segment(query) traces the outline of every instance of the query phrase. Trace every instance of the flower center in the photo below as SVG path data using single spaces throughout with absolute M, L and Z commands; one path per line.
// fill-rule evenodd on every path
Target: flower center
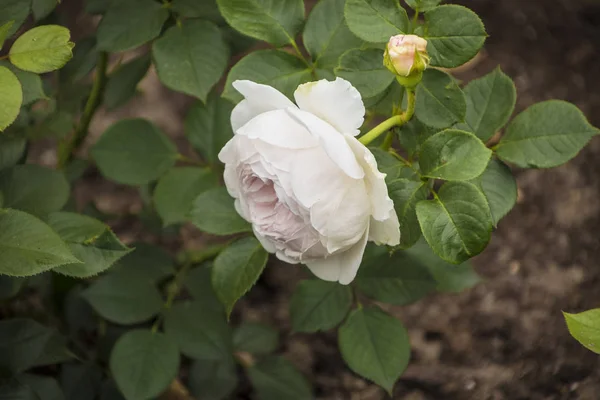
M 272 179 L 262 178 L 252 173 L 242 176 L 242 185 L 252 222 L 258 232 L 272 242 L 289 257 L 300 260 L 318 256 L 315 252 L 320 253 L 324 250 L 321 244 L 318 232 L 311 226 L 309 213 L 297 204 L 297 202 L 285 195 L 282 188 Z

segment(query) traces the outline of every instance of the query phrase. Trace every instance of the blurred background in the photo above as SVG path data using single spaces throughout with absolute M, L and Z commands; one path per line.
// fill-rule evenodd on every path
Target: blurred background
M 420 400 L 526 400 L 573 399 L 592 400 L 600 398 L 600 357 L 582 347 L 568 335 L 561 311 L 576 312 L 600 306 L 600 140 L 597 136 L 576 159 L 558 169 L 517 171 L 519 190 L 518 205 L 500 224 L 487 250 L 473 261 L 484 282 L 461 295 L 437 294 L 410 306 L 389 308 L 408 327 L 413 348 L 411 364 L 396 386 L 395 399 Z M 490 36 L 483 51 L 475 60 L 455 71 L 456 76 L 465 82 L 488 73 L 498 65 L 515 81 L 518 92 L 517 112 L 536 102 L 552 98 L 570 101 L 580 107 L 594 125 L 600 126 L 600 0 L 462 0 L 454 2 L 471 8 L 481 16 Z M 243 319 L 266 322 L 282 331 L 282 352 L 299 367 L 315 387 L 317 398 L 325 400 L 377 400 L 386 398 L 383 390 L 357 377 L 346 368 L 338 352 L 336 333 L 291 334 L 288 313 L 289 298 L 298 279 L 307 275 L 301 269 L 284 265 L 271 265 L 255 289 L 239 304 L 239 314 Z M 92 143 L 113 122 L 127 116 L 140 116 L 152 120 L 183 146 L 183 118 L 192 100 L 164 88 L 152 69 L 140 84 L 140 96 L 113 113 L 101 108 L 93 121 L 88 143 Z M 121 215 L 140 212 L 143 206 L 137 190 L 108 183 L 92 170 L 75 189 L 82 203 L 91 202 L 104 213 Z M 182 244 L 168 237 L 157 237 L 151 230 L 132 219 L 120 218 L 113 221 L 114 230 L 126 242 L 145 240 L 175 248 Z M 80 0 L 63 0 L 59 10 L 68 15 L 76 42 L 95 20 L 81 16 L 83 6 Z M 30 160 L 53 165 L 53 149 L 41 146 L 33 150 Z M 183 229 L 183 242 L 196 246 L 204 240 L 194 229 Z

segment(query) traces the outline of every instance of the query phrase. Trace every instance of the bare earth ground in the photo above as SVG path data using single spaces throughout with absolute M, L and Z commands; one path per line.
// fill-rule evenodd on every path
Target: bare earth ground
M 500 225 L 488 249 L 473 261 L 486 282 L 460 295 L 436 295 L 411 306 L 390 308 L 409 329 L 413 350 L 411 364 L 397 385 L 393 399 L 422 400 L 535 400 L 600 399 L 600 362 L 598 356 L 584 349 L 568 335 L 560 310 L 575 312 L 600 306 L 600 147 L 600 138 L 596 138 L 575 160 L 558 169 L 518 171 L 519 204 Z M 581 107 L 595 125 L 600 126 L 600 51 L 600 3 L 592 0 L 464 0 L 458 1 L 481 14 L 490 35 L 484 54 L 474 66 L 457 77 L 468 80 L 491 71 L 498 63 L 515 81 L 519 92 L 518 111 L 537 101 L 554 98 L 570 101 Z M 338 353 L 335 333 L 311 335 L 291 334 L 287 306 L 296 281 L 305 274 L 298 268 L 274 264 L 246 299 L 240 304 L 238 318 L 268 322 L 282 330 L 281 351 L 300 368 L 313 384 L 318 398 L 324 400 L 377 400 L 386 398 L 382 390 L 349 372 Z M 177 140 L 182 138 L 182 119 L 189 101 L 160 87 L 153 74 L 142 83 L 144 93 L 120 114 L 101 113 L 92 126 L 97 135 L 118 118 L 133 114 L 152 119 Z M 109 184 L 91 175 L 78 189 L 82 198 L 93 199 L 100 208 L 135 212 L 141 206 L 134 191 Z M 127 240 L 143 240 L 146 235 L 138 225 L 125 219 L 114 227 Z M 248 399 L 248 384 L 242 384 L 237 398 Z M 185 231 L 186 240 L 203 240 L 193 233 Z

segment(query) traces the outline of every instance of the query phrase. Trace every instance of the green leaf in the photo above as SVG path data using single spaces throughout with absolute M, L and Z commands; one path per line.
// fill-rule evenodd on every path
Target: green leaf
M 467 182 L 448 182 L 443 185 L 434 199 L 419 202 L 416 207 L 417 215 L 423 234 L 425 238 L 435 253 L 443 259 L 454 264 L 460 263 L 482 252 L 489 242 L 492 228 L 492 221 L 486 199 L 476 186 Z
M 394 80 L 386 90 L 373 99 L 364 99 L 365 105 L 368 109 L 370 111 L 378 115 L 389 117 L 398 113 L 404 97 L 404 88 L 399 84 L 397 80 Z M 369 105 L 369 100 L 373 100 L 375 101 Z
M 435 290 L 437 283 L 426 267 L 426 266 L 414 259 L 406 251 L 396 251 L 391 255 L 386 252 L 379 252 L 370 257 L 364 257 L 356 281 L 359 290 L 376 301 L 398 305 L 404 305 L 412 303 L 424 297 Z
M 325 331 L 333 328 L 339 324 L 346 316 L 352 304 L 353 296 L 350 286 L 341 285 L 336 282 L 335 283 L 318 280 L 304 280 L 298 284 L 290 302 L 290 314 L 293 330 L 296 332 L 315 332 L 320 330 Z
M 7 134 L 2 134 L 0 137 L 0 170 L 6 169 L 11 167 L 18 163 L 23 156 L 26 148 L 27 142 L 25 138 L 16 136 L 11 136 Z
M 481 279 L 475 271 L 469 261 L 458 265 L 448 263 L 444 261 L 432 251 L 428 244 L 424 240 L 420 240 L 412 247 L 404 251 L 408 258 L 423 265 L 427 269 L 437 282 L 436 290 L 442 292 L 458 293 L 470 288 L 481 282 Z
M 134 250 L 118 261 L 118 264 L 115 268 L 114 273 L 122 274 L 129 277 L 128 279 L 135 279 L 142 280 L 152 285 L 165 278 L 174 274 L 174 260 L 165 250 L 160 247 L 146 243 L 133 243 Z
M 3 0 L 2 5 L 2 12 L 0 15 L 0 26 L 8 22 L 13 21 L 12 26 L 8 28 L 8 32 L 6 37 L 12 36 L 21 26 L 27 18 L 30 11 L 31 0 Z
M 219 11 L 216 0 L 204 0 L 200 1 L 194 0 L 173 0 L 171 3 L 171 9 L 182 16 L 189 18 L 201 18 L 210 20 L 221 25 L 225 22 Z
M 240 216 L 235 209 L 234 205 L 234 201 L 224 187 L 220 187 L 205 191 L 196 198 L 193 203 L 190 218 L 191 222 L 202 231 L 217 235 L 228 235 L 236 233 L 252 231 L 249 223 Z
M 168 10 L 161 3 L 152 1 L 142 0 L 129 0 L 125 1 L 112 1 L 98 28 L 97 34 L 98 42 L 98 49 L 110 52 L 119 52 L 135 48 L 157 37 L 160 33 L 163 25 L 169 15 Z
M 475 178 L 482 174 L 489 162 L 492 154 L 491 150 L 487 148 L 483 142 L 471 133 L 453 129 L 447 129 L 432 136 L 423 143 L 419 152 L 419 163 L 423 176 L 427 177 L 453 181 L 470 180 Z
M 0 273 L 12 276 L 31 276 L 51 269 L 64 264 L 78 262 L 67 246 L 51 228 L 36 218 L 24 212 L 13 210 L 0 210 L 0 254 L 2 254 L 2 262 L 0 266 Z
M 146 74 L 151 64 L 151 59 L 150 55 L 143 55 L 123 65 L 109 76 L 106 86 L 103 99 L 104 103 L 110 110 L 115 109 L 125 104 L 135 95 L 138 84 Z
M 19 114 L 23 100 L 23 93 L 21 85 L 15 74 L 5 67 L 0 66 L 0 132 L 1 132 L 14 122 Z
M 425 14 L 426 25 L 424 38 L 428 41 L 427 50 L 431 58 L 431 65 L 439 67 L 452 68 L 460 66 L 474 57 L 482 47 L 487 36 L 484 26 L 477 14 L 465 7 L 457 5 L 444 5 L 435 8 Z
M 218 24 L 223 35 L 231 50 L 231 54 L 235 56 L 243 54 L 248 53 L 251 47 L 255 46 L 257 44 L 257 40 L 248 36 L 244 35 L 232 28 L 228 24 L 227 26 L 223 19 L 223 22 Z M 223 18 L 218 14 L 221 19 Z
M 600 355 L 600 309 L 593 309 L 577 314 L 570 314 L 563 311 L 563 315 L 566 321 L 568 329 L 572 336 L 586 348 Z
M 85 77 L 94 69 L 97 63 L 98 55 L 98 51 L 96 47 L 96 40 L 95 36 L 88 36 L 78 41 L 76 46 L 73 50 L 73 58 L 61 69 L 59 79 L 63 85 L 68 85 Z M 76 106 L 80 107 L 80 102 L 78 101 Z
M 154 61 L 159 78 L 164 85 L 174 90 L 194 96 L 205 102 L 210 91 L 220 78 L 227 66 L 229 55 L 229 49 L 218 27 L 209 21 L 197 20 L 185 20 L 182 24 L 173 26 L 160 38 L 154 42 L 152 50 Z
M 483 174 L 472 182 L 480 188 L 487 200 L 490 210 L 494 226 L 497 226 L 498 222 L 515 206 L 517 199 L 517 183 L 509 167 L 500 161 L 492 159 Z
M 467 109 L 465 96 L 451 76 L 439 70 L 433 69 L 427 69 L 424 74 L 422 82 L 417 86 L 415 110 L 415 115 L 420 121 L 429 126 L 436 128 L 445 128 L 450 126 L 457 122 L 464 121 Z
M 69 358 L 67 349 L 65 343 L 61 338 L 57 331 L 42 325 L 31 319 L 19 318 L 0 321 L 0 353 L 2 356 L 0 359 L 0 370 L 4 370 L 11 373 L 17 373 L 22 372 L 32 367 L 53 364 L 64 361 Z
M 278 331 L 265 324 L 246 322 L 237 327 L 234 333 L 233 340 L 235 350 L 250 353 L 254 355 L 266 355 L 274 352 L 279 345 L 279 335 Z
M 56 25 L 42 25 L 34 28 L 24 33 L 15 41 L 10 50 L 8 56 L 12 64 L 23 70 L 38 73 L 43 73 L 52 71 L 63 67 L 72 57 L 72 49 L 74 45 L 70 40 L 70 32 L 67 28 Z
M 280 0 L 276 1 L 266 0 L 216 0 L 221 13 L 229 25 L 238 31 L 248 36 L 271 43 L 277 48 L 294 42 L 294 38 L 301 28 L 304 21 L 304 4 L 302 0 Z
M 408 32 L 409 23 L 406 11 L 400 5 L 398 0 L 347 0 L 345 6 L 344 15 L 350 29 L 355 35 L 368 42 L 377 43 L 388 42 L 391 36 Z M 382 63 L 381 57 L 378 61 Z
M 426 200 L 429 194 L 429 189 L 428 182 L 420 180 L 403 178 L 398 178 L 388 182 L 388 192 L 391 199 L 393 200 L 395 209 L 400 223 L 400 247 L 405 248 L 412 247 L 421 236 L 421 230 L 417 219 L 416 210 L 416 205 L 419 201 Z
M 405 0 L 406 2 L 412 9 L 417 10 L 420 12 L 426 12 L 431 10 L 438 6 L 441 2 L 443 0 Z
M 0 26 L 0 48 L 1 50 L 6 39 L 9 35 L 9 31 L 10 31 L 14 22 L 15 21 L 9 21 Z
M 191 392 L 196 400 L 221 400 L 229 398 L 228 396 L 235 390 L 238 383 L 238 379 L 235 362 L 230 358 L 218 361 L 212 360 L 197 360 L 193 362 L 189 374 L 189 386 Z
M 254 82 L 271 86 L 277 89 L 290 98 L 298 86 L 311 80 L 311 72 L 303 62 L 298 58 L 286 52 L 275 50 L 260 50 L 252 52 L 243 58 L 233 67 L 228 75 L 223 97 L 235 103 L 239 102 L 244 97 L 233 88 L 232 83 L 237 80 L 250 80 Z
M 312 10 L 306 23 L 303 34 L 303 41 L 305 46 L 312 58 L 315 65 L 319 68 L 331 70 L 337 66 L 340 57 L 346 50 L 357 48 L 361 46 L 362 40 L 356 37 L 349 29 L 344 18 L 344 8 L 345 0 L 320 0 Z
M 400 143 L 402 148 L 407 152 L 409 157 L 414 157 L 419 151 L 422 145 L 427 139 L 439 131 L 438 130 L 427 126 L 414 117 L 408 123 L 403 125 L 400 129 L 397 130 Z
M 194 201 L 199 195 L 207 190 L 218 186 L 218 178 L 209 168 L 187 167 L 172 168 L 158 182 L 154 192 L 153 199 L 156 210 L 166 226 L 187 221 L 190 212 Z
M 503 161 L 513 163 L 524 168 L 549 168 L 561 165 L 573 158 L 589 141 L 593 136 L 598 135 L 600 131 L 589 124 L 584 115 L 575 105 L 562 101 L 552 100 L 533 105 L 516 117 L 510 124 L 500 142 L 495 148 L 497 154 Z
M 159 178 L 172 168 L 178 156 L 176 147 L 155 125 L 145 119 L 125 119 L 117 122 L 108 128 L 93 147 L 91 153 L 101 172 L 106 178 L 122 184 L 135 185 L 143 185 Z
M 206 307 L 201 302 L 180 302 L 166 312 L 164 331 L 178 346 L 181 352 L 190 358 L 208 360 L 220 360 L 229 357 L 232 353 L 233 348 L 231 331 L 224 314 Z
M 410 355 L 410 346 L 407 331 L 399 321 L 376 307 L 354 310 L 339 330 L 338 339 L 341 354 L 344 360 L 353 371 L 383 387 L 391 396 L 395 382 L 407 367 Z
M 18 79 L 22 87 L 23 95 L 22 105 L 28 105 L 39 99 L 45 99 L 47 98 L 42 85 L 42 81 L 39 75 L 29 72 L 21 70 L 15 67 L 7 61 L 0 61 L 0 66 L 5 66 L 13 72 Z
M 34 400 L 65 400 L 64 395 L 56 379 L 50 377 L 30 374 L 24 374 L 17 377 L 17 381 L 31 389 L 34 394 Z
M 68 327 L 68 332 L 73 335 L 78 335 L 81 333 L 90 333 L 95 332 L 98 328 L 98 318 L 89 304 L 81 295 L 82 289 L 82 285 L 77 285 L 70 289 L 64 298 L 63 307 L 64 319 Z M 56 280 L 63 282 L 68 279 L 60 279 Z
M 198 150 L 204 160 L 213 165 L 219 165 L 218 154 L 224 146 L 233 136 L 230 119 L 233 108 L 233 104 L 229 101 L 219 97 L 215 94 L 209 96 L 206 105 L 199 101 L 193 104 L 188 112 L 185 121 L 185 134 L 188 139 L 194 148 Z
M 58 171 L 32 164 L 20 165 L 0 171 L 0 192 L 2 192 L 4 197 L 3 207 L 18 209 L 39 216 L 44 216 L 52 212 L 61 210 L 68 200 L 70 190 L 69 185 L 63 173 Z
M 414 177 L 415 174 L 412 170 L 390 153 L 377 147 L 370 147 L 369 149 L 376 159 L 378 171 L 386 174 L 385 180 L 388 185 L 393 181 L 400 178 L 405 178 Z
M 260 361 L 247 370 L 249 379 L 257 393 L 256 400 L 307 400 L 314 399 L 309 383 L 305 379 L 289 361 L 282 357 L 277 357 L 273 356 Z
M 135 330 L 126 333 L 118 340 L 113 349 L 110 358 L 110 370 L 119 388 L 127 400 L 143 400 L 156 397 L 166 389 L 177 375 L 179 368 L 180 358 L 177 346 L 168 336 L 158 332 L 152 332 L 148 330 Z
M 343 54 L 339 61 L 339 65 L 335 70 L 335 74 L 351 82 L 361 94 L 363 98 L 370 98 L 384 92 L 390 85 L 394 79 L 394 75 L 389 72 L 382 63 L 382 51 L 377 49 L 368 49 L 366 50 L 354 49 Z
M 112 322 L 124 325 L 140 323 L 148 320 L 161 311 L 163 304 L 162 298 L 155 286 L 134 276 L 117 273 L 109 273 L 96 281 L 88 288 L 82 292 L 83 296 L 100 316 Z
M 32 0 L 31 6 L 35 20 L 38 21 L 48 16 L 55 8 L 58 4 L 60 0 Z
M 215 260 L 212 273 L 212 281 L 213 287 L 220 301 L 225 305 L 227 315 L 230 315 L 235 304 L 257 281 L 265 267 L 268 257 L 267 253 L 256 239 L 252 237 L 246 237 L 235 242 L 219 254 Z
M 110 228 L 98 220 L 79 214 L 63 212 L 49 214 L 47 222 L 69 246 L 72 252 L 82 263 L 67 264 L 54 269 L 55 272 L 75 277 L 83 278 L 92 276 L 108 269 L 118 260 L 132 250 L 119 241 Z
M 483 141 L 490 139 L 495 133 L 507 123 L 514 109 L 516 101 L 516 89 L 512 80 L 498 68 L 491 73 L 482 78 L 470 82 L 464 89 L 464 93 L 466 97 L 467 110 L 465 122 L 457 125 L 455 128 L 472 132 Z
M 224 311 L 223 306 L 219 300 L 212 286 L 211 280 L 212 262 L 208 262 L 193 269 L 188 273 L 184 283 L 187 289 L 196 302 L 203 305 L 206 308 L 222 312 Z
M 83 364 L 67 364 L 62 367 L 60 374 L 60 379 L 62 387 L 64 391 L 66 400 L 95 400 L 100 388 L 103 372 L 100 367 L 92 363 L 88 362 Z

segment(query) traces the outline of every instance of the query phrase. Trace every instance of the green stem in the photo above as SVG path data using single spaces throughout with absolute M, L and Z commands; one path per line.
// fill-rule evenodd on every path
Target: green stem
M 399 115 L 396 115 L 384 121 L 361 137 L 359 141 L 366 146 L 382 134 L 394 127 L 403 125 L 409 121 L 413 117 L 415 109 L 415 93 L 414 89 L 407 89 L 407 101 L 408 103 L 406 111 Z
M 106 73 L 108 62 L 108 54 L 105 52 L 99 52 L 96 76 L 91 91 L 90 95 L 85 105 L 84 112 L 74 133 L 66 142 L 63 142 L 59 148 L 58 163 L 58 168 L 64 168 L 72 158 L 74 151 L 81 145 L 88 133 L 89 126 L 94 115 L 102 100 L 104 90 L 107 79 Z
M 215 245 L 196 251 L 182 251 L 177 256 L 177 260 L 182 266 L 173 279 L 167 285 L 167 298 L 163 307 L 163 311 L 167 310 L 171 308 L 176 297 L 180 292 L 183 286 L 183 282 L 189 271 L 192 266 L 214 258 L 224 249 L 228 246 L 230 242 Z M 161 324 L 164 317 L 164 311 L 158 317 L 152 327 L 152 332 L 157 332 Z
M 381 149 L 386 150 L 386 151 L 392 147 L 393 139 L 394 139 L 394 135 L 393 131 L 389 131 L 386 135 L 384 140 L 381 146 Z
M 304 55 L 301 51 L 296 41 L 292 38 L 290 38 L 290 43 L 298 57 L 303 61 L 310 71 L 313 78 L 314 79 L 316 80 L 317 78 L 316 74 L 315 67 Z
M 312 69 L 312 66 L 302 53 L 299 47 L 296 42 L 292 37 L 290 40 L 291 47 L 292 46 L 296 53 L 299 57 L 307 66 L 308 67 Z
M 362 144 L 367 145 L 370 143 L 382 134 L 386 132 L 393 127 L 402 125 L 405 121 L 404 120 L 404 114 L 400 114 L 392 117 L 384 121 L 362 136 L 359 140 Z
M 192 262 L 186 262 L 182 267 L 177 273 L 173 280 L 167 284 L 167 298 L 163 306 L 163 312 L 159 316 L 151 328 L 153 333 L 157 332 L 161 324 L 164 317 L 164 311 L 168 310 L 171 308 L 176 297 L 179 293 L 183 285 L 183 281 L 188 272 L 192 265 Z
M 388 152 L 392 155 L 397 159 L 406 165 L 406 166 L 411 167 L 412 165 L 412 163 L 407 160 L 399 154 L 394 150 L 392 149 L 388 149 Z
M 418 26 L 419 11 L 417 9 L 414 14 L 413 20 L 412 23 L 412 31 L 414 32 Z

